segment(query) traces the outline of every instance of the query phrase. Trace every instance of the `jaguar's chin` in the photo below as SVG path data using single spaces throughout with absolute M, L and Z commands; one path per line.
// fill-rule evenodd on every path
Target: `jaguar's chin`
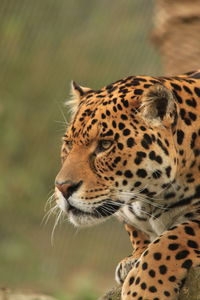
M 83 212 L 79 214 L 74 214 L 74 213 L 70 211 L 68 214 L 68 218 L 69 220 L 74 226 L 79 227 L 87 227 L 92 226 L 103 222 L 108 218 L 96 218 L 89 214 L 86 214 Z

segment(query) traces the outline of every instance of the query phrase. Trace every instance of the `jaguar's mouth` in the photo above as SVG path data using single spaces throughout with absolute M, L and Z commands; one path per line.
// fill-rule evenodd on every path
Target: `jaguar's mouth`
M 107 217 L 111 216 L 117 212 L 122 206 L 123 204 L 121 201 L 117 200 L 114 201 L 109 198 L 99 201 L 99 203 L 91 203 L 81 202 L 77 199 L 73 198 L 65 199 L 61 192 L 56 189 L 56 200 L 57 206 L 62 212 L 68 216 L 69 221 L 75 225 L 76 226 L 86 226 L 90 225 L 104 221 Z
M 107 217 L 112 215 L 117 211 L 119 210 L 121 206 L 119 202 L 114 203 L 108 202 L 106 202 L 107 201 L 111 201 L 108 199 L 106 200 L 105 201 L 105 203 L 99 206 L 93 208 L 92 211 L 84 211 L 70 204 L 69 203 L 68 210 L 67 210 L 69 214 L 70 211 L 73 215 L 77 216 L 81 216 L 85 215 L 86 216 L 90 216 L 98 219 L 101 218 Z

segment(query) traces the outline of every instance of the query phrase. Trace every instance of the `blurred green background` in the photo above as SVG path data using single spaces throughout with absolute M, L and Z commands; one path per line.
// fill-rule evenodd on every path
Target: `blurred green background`
M 114 271 L 118 261 L 131 252 L 127 235 L 120 224 L 114 220 L 93 228 L 77 229 L 66 222 L 57 228 L 53 247 L 51 243 L 51 233 L 54 222 L 53 216 L 46 226 L 41 225 L 46 201 L 53 191 L 54 178 L 60 166 L 59 158 L 61 139 L 65 129 L 63 114 L 67 116 L 67 111 L 63 104 L 68 97 L 71 78 L 83 85 L 97 89 L 125 76 L 137 74 L 151 74 L 156 75 L 162 73 L 158 54 L 151 44 L 150 39 L 153 15 L 153 1 L 149 0 L 12 0 L 0 0 L 0 135 L 1 139 L 0 148 L 1 165 L 0 200 L 0 285 L 15 288 L 32 289 L 45 292 L 64 300 L 90 300 L 95 299 L 114 284 Z

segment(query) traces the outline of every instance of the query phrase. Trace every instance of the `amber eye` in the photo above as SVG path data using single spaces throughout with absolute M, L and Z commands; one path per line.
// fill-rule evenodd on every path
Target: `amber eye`
M 70 151 L 71 150 L 73 146 L 73 142 L 70 140 L 66 141 L 65 142 L 65 143 L 67 151 Z
M 98 152 L 102 152 L 107 150 L 112 146 L 113 142 L 112 140 L 101 140 L 98 142 L 97 151 Z

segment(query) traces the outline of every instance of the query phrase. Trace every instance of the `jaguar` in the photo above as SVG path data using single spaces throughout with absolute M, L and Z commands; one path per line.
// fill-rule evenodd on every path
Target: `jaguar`
M 67 215 L 70 222 L 77 226 L 87 226 L 102 222 L 114 215 L 123 223 L 130 237 L 133 252 L 118 264 L 115 275 L 117 282 L 122 285 L 121 300 L 133 299 L 142 300 L 173 300 L 178 299 L 179 292 L 184 283 L 190 268 L 200 266 L 200 71 L 193 71 L 182 75 L 172 76 L 131 76 L 115 82 L 97 90 L 80 86 L 72 81 L 71 119 L 63 139 L 61 154 L 62 166 L 55 180 L 55 202 L 61 213 Z

